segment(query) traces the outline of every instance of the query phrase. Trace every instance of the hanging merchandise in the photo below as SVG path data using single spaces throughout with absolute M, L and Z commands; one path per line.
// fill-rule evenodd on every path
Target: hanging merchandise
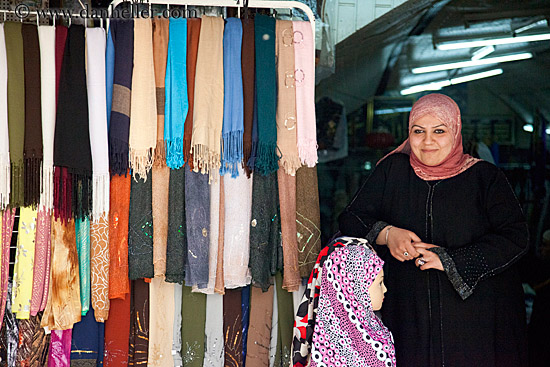
M 248 332 L 247 352 L 245 360 L 247 366 L 253 367 L 256 366 L 265 366 L 269 365 L 269 348 L 271 333 L 271 321 L 273 310 L 273 304 L 274 294 L 273 287 L 270 287 L 268 291 L 264 292 L 259 287 L 252 287 L 250 297 L 250 326 Z
M 252 171 L 248 164 L 252 151 L 252 130 L 254 114 L 255 96 L 255 72 L 254 21 L 250 18 L 246 17 L 242 21 L 243 28 L 242 49 L 241 54 L 243 89 L 243 116 L 244 120 L 243 143 L 243 166 L 249 178 Z
M 150 295 L 149 284 L 142 279 L 132 280 L 130 319 L 130 333 L 129 342 L 128 365 L 133 366 L 139 366 L 147 363 L 148 359 L 149 342 L 150 304 Z
M 225 201 L 224 184 L 224 180 L 220 180 L 219 199 L 219 214 L 218 218 L 219 222 L 218 227 L 218 243 L 217 250 L 218 248 L 217 257 L 216 276 L 214 289 L 216 293 L 223 294 L 225 293 L 224 275 L 224 266 L 223 262 L 224 258 L 224 242 L 225 220 Z
M 187 73 L 187 92 L 189 107 L 184 126 L 184 142 L 183 147 L 184 159 L 191 169 L 194 169 L 193 162 L 193 158 L 191 150 L 191 146 L 193 127 L 195 91 L 195 80 L 197 63 L 198 49 L 201 25 L 201 18 L 195 19 L 187 19 L 187 63 L 186 67 Z
M 296 176 L 289 175 L 282 170 L 277 170 L 280 210 L 280 217 L 281 235 L 282 239 L 284 276 L 281 287 L 289 292 L 297 291 L 301 282 L 299 268 L 297 236 L 296 213 Z
M 171 351 L 173 335 L 172 325 L 174 324 L 174 284 L 165 282 L 161 277 L 155 277 L 151 282 L 150 286 L 149 327 L 148 367 L 170 367 L 174 366 L 173 358 Z
M 38 209 L 36 233 L 35 248 L 34 266 L 32 295 L 30 312 L 32 316 L 45 309 L 49 290 L 51 253 L 51 216 L 44 208 Z
M 123 299 L 118 298 L 111 300 L 111 306 L 109 314 L 109 318 L 105 323 L 105 336 L 104 367 L 117 367 L 127 365 L 128 361 L 130 328 L 131 322 L 130 316 L 131 306 L 131 296 L 128 292 Z
M 210 294 L 206 296 L 206 309 L 205 332 L 205 352 L 203 366 L 206 367 L 224 367 L 224 325 L 223 320 L 224 298 L 221 294 Z
M 14 209 L 9 209 L 1 212 L 1 236 L 0 249 L 1 253 L 0 276 L 0 325 L 3 325 L 4 313 L 6 309 L 6 303 L 8 300 L 8 289 L 12 284 L 8 281 L 9 277 L 9 270 L 10 248 L 16 211 L 15 207 Z M 9 301 L 11 305 L 11 296 L 9 296 Z
M 9 141 L 8 112 L 8 91 L 7 87 L 8 83 L 8 77 L 7 62 L 4 23 L 0 24 L 0 210 L 4 210 L 9 203 L 10 193 L 10 164 Z
M 109 302 L 109 268 L 110 264 L 109 241 L 109 225 L 106 217 L 102 217 L 98 222 L 92 221 L 90 231 L 90 243 L 91 249 L 90 256 L 91 278 L 91 303 L 95 317 L 97 322 L 103 322 L 108 319 L 110 303 Z
M 241 295 L 241 289 L 228 289 L 223 297 L 223 324 L 224 346 L 224 366 L 229 367 L 238 367 L 242 365 L 242 350 L 243 346 L 242 341 L 242 318 Z
M 104 324 L 97 322 L 93 310 L 90 310 L 86 315 L 82 317 L 81 321 L 75 324 L 72 331 L 71 352 L 70 357 L 71 361 L 71 365 L 80 366 L 95 366 L 102 357 L 99 352 L 100 350 L 100 345 L 104 345 Z
M 70 366 L 71 362 L 71 349 L 72 333 L 72 329 L 68 329 L 66 330 L 52 330 L 51 335 L 50 347 L 49 351 L 48 366 Z
M 169 282 L 182 284 L 185 276 L 184 269 L 187 250 L 187 236 L 185 198 L 185 175 L 190 174 L 186 167 L 182 167 L 181 169 L 170 169 L 168 211 L 170 214 L 168 218 L 168 229 L 166 251 L 166 281 Z
M 76 244 L 78 256 L 78 263 L 80 286 L 81 315 L 85 317 L 90 307 L 90 282 L 91 284 L 90 275 L 90 222 L 88 217 L 75 219 L 75 224 Z
M 181 330 L 182 339 L 181 354 L 184 366 L 195 367 L 202 367 L 205 354 L 205 333 L 206 311 L 206 295 L 199 293 L 192 293 L 190 287 L 184 286 L 182 294 L 182 325 L 186 325 Z

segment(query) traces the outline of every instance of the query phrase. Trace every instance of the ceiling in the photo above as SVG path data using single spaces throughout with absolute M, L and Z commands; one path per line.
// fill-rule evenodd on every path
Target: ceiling
M 532 0 L 409 0 L 348 37 L 336 46 L 336 69 L 334 74 L 320 82 L 317 87 L 317 96 L 328 96 L 343 103 L 350 112 L 360 107 L 374 95 L 399 96 L 402 89 L 410 86 L 499 68 L 503 68 L 503 74 L 472 82 L 494 94 L 526 121 L 532 121 L 534 112 L 537 108 L 550 120 L 550 41 L 528 42 L 495 46 L 495 52 L 485 57 L 492 57 L 523 52 L 531 52 L 534 58 L 519 61 L 420 74 L 413 74 L 411 69 L 415 67 L 468 60 L 476 49 L 440 50 L 435 48 L 435 44 L 443 41 L 495 37 L 509 37 L 514 35 L 514 30 L 536 21 L 550 18 L 550 1 Z M 518 35 L 546 32 L 550 32 L 548 20 Z

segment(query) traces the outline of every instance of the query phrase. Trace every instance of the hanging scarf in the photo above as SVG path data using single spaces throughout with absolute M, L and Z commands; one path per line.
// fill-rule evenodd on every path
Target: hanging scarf
M 18 319 L 28 319 L 30 315 L 30 303 L 32 295 L 33 273 L 35 245 L 36 231 L 37 211 L 29 207 L 22 207 L 20 210 L 20 215 L 17 240 L 17 249 L 15 261 L 13 278 L 14 286 L 12 298 L 12 312 L 16 314 Z
M 4 22 L 0 26 L 0 211 L 5 209 L 9 202 L 10 188 L 10 164 L 9 141 L 8 112 L 8 98 L 7 91 L 8 75 L 6 49 L 4 30 Z
M 277 171 L 278 181 L 278 185 L 280 206 L 282 245 L 283 245 L 284 277 L 282 288 L 290 292 L 297 291 L 301 281 L 299 269 L 297 235 L 296 212 L 296 177 L 289 175 L 281 170 Z
M 148 174 L 149 179 L 145 176 L 145 181 L 133 179 L 131 185 L 129 216 L 128 251 L 129 278 L 133 280 L 140 278 L 150 278 L 154 277 L 153 259 L 153 235 L 152 198 L 152 190 L 151 173 Z
M 243 29 L 240 19 L 236 18 L 228 18 L 225 25 L 223 43 L 223 57 L 224 61 L 223 65 L 224 79 L 224 109 L 222 134 L 223 144 L 220 175 L 224 175 L 229 172 L 233 178 L 237 177 L 239 173 L 237 167 L 241 163 L 243 156 L 243 134 L 244 130 L 243 91 L 243 84 L 241 68 L 241 49 Z
M 66 45 L 66 41 L 68 34 L 68 28 L 62 25 L 55 26 L 55 60 L 56 74 L 55 72 L 56 78 L 56 106 L 57 102 L 59 93 L 59 87 L 61 76 L 62 67 L 63 61 Z
M 251 367 L 260 367 L 269 365 L 269 343 L 270 343 L 274 293 L 272 288 L 265 292 L 257 287 L 251 287 L 250 314 L 250 325 L 248 333 L 248 337 L 246 359 L 246 366 Z
M 258 128 L 258 103 L 256 95 L 257 95 L 257 88 L 255 84 L 254 91 L 254 95 L 253 118 L 252 123 L 251 144 L 250 158 L 247 162 L 247 166 L 251 172 L 255 170 L 255 165 L 257 157 L 258 139 L 259 141 Z
M 165 89 L 166 87 L 165 110 L 165 118 L 164 137 L 166 149 L 166 162 L 168 166 L 173 169 L 178 169 L 184 165 L 183 152 L 183 144 L 184 124 L 188 109 L 186 70 L 187 42 L 187 19 L 177 18 L 170 18 L 170 33 L 166 66 Z
M 90 233 L 91 251 L 90 256 L 91 278 L 91 302 L 97 322 L 103 322 L 108 318 L 109 312 L 109 265 L 110 261 L 109 244 L 109 226 L 107 217 L 103 216 L 90 224 Z
M 37 217 L 36 235 L 35 246 L 34 262 L 33 285 L 30 312 L 31 316 L 36 316 L 38 312 L 44 309 L 43 300 L 47 298 L 46 278 L 50 278 L 49 270 L 51 253 L 51 216 L 43 209 L 39 209 Z
M 169 214 L 168 210 L 169 196 L 169 186 L 170 170 L 166 165 L 166 160 L 164 140 L 165 106 L 165 79 L 169 33 L 169 20 L 162 18 L 153 18 L 153 50 L 155 74 L 157 113 L 157 145 L 155 149 L 155 159 L 152 171 L 152 197 L 153 225 L 155 229 L 153 236 L 153 256 L 154 272 L 155 276 L 164 276 L 166 269 L 166 257 L 168 229 L 168 222 Z
M 86 28 L 87 57 L 87 84 L 90 138 L 90 143 L 92 156 L 93 178 L 93 202 L 92 217 L 95 222 L 99 221 L 102 216 L 108 215 L 109 209 L 109 165 L 108 142 L 106 99 L 105 70 L 105 59 L 104 55 L 105 45 L 105 31 L 101 28 Z
M 317 154 L 316 124 L 315 109 L 315 51 L 313 46 L 314 42 L 311 25 L 310 21 L 293 21 L 294 38 L 295 60 L 296 107 L 297 119 L 297 140 L 299 155 L 303 164 L 312 167 L 316 164 L 318 159 Z
M 223 321 L 224 343 L 224 365 L 230 367 L 238 367 L 242 365 L 242 321 L 241 298 L 241 289 L 228 289 L 223 297 Z
M 113 84 L 112 94 L 111 115 L 109 123 L 109 159 L 111 174 L 121 175 L 126 174 L 128 167 L 130 118 L 132 77 L 133 73 L 134 23 L 132 19 L 112 19 L 110 23 L 110 32 L 113 40 L 115 57 L 114 61 Z
M 276 292 L 277 298 L 278 320 L 277 326 L 278 330 L 277 336 L 278 340 L 276 354 L 276 366 L 287 367 L 288 363 L 291 359 L 291 353 L 290 355 L 293 333 L 293 313 L 294 315 L 292 294 L 282 288 L 284 286 L 283 279 L 281 272 L 276 273 L 276 281 L 275 281 L 277 288 Z
M 171 354 L 173 355 L 174 365 L 176 367 L 183 366 L 183 361 L 181 357 L 181 349 L 182 343 L 181 339 L 182 319 L 182 302 L 183 284 L 174 284 L 174 313 L 173 332 L 172 347 Z M 187 313 L 187 310 L 183 311 Z
M 89 218 L 85 217 L 80 219 L 75 220 L 76 241 L 79 265 L 80 294 L 81 310 L 81 315 L 85 316 L 89 310 L 90 304 L 90 225 Z
M 21 33 L 21 23 L 17 22 L 8 22 L 4 24 L 8 79 L 7 84 L 8 104 L 9 151 L 10 155 L 11 173 L 10 206 L 14 208 L 22 206 L 24 202 L 24 160 L 25 112 L 25 106 L 23 41 Z
M 128 366 L 139 366 L 147 363 L 148 356 L 149 316 L 149 284 L 142 279 L 132 280 L 131 305 L 131 315 L 130 334 L 128 358 Z
M 182 284 L 184 279 L 184 268 L 186 259 L 187 245 L 187 235 L 185 202 L 185 167 L 175 170 L 170 170 L 168 211 L 170 214 L 168 218 L 168 229 L 166 251 L 166 281 Z
M 106 367 L 113 367 L 126 366 L 128 361 L 130 326 L 130 309 L 131 303 L 130 301 L 131 295 L 127 293 L 123 299 L 115 299 L 111 301 L 111 306 L 109 314 L 109 318 L 105 323 L 105 342 L 104 361 L 103 365 Z
M 110 126 L 111 112 L 113 97 L 114 76 L 115 56 L 115 50 L 113 38 L 112 33 L 112 27 L 109 27 L 107 35 L 105 57 L 105 68 L 106 90 L 106 104 L 107 126 L 107 130 L 110 131 Z
M 201 24 L 201 19 L 191 19 L 187 19 L 187 80 L 189 108 L 184 126 L 184 138 L 183 149 L 185 162 L 193 169 L 193 158 L 191 152 L 191 145 L 193 128 L 194 108 L 195 80 L 200 32 Z
M 88 115 L 88 107 L 86 85 L 85 58 L 85 30 L 83 26 L 74 25 L 69 28 L 63 60 L 62 72 L 60 77 L 58 103 L 56 114 L 54 149 L 54 164 L 57 168 L 54 175 L 55 191 L 54 205 L 56 212 L 56 218 L 67 220 L 73 215 L 78 218 L 88 215 L 91 211 L 91 187 L 92 169 Z M 61 168 L 66 168 L 68 175 L 60 174 Z M 70 186 L 72 190 L 72 198 L 67 194 Z M 67 206 L 70 201 L 72 207 Z
M 252 186 L 253 180 L 246 177 L 241 167 L 239 167 L 241 174 L 236 178 L 224 177 L 225 203 L 225 232 L 224 236 L 225 240 L 224 249 L 224 282 L 226 288 L 233 288 L 242 287 L 250 284 L 251 278 L 250 271 L 248 266 L 250 245 L 249 239 L 250 231 L 250 224 L 252 201 Z
M 296 178 L 296 219 L 298 250 L 298 257 L 300 272 L 300 277 L 307 278 L 311 272 L 316 260 L 321 247 L 320 212 L 318 187 L 317 168 L 302 167 L 297 171 Z
M 271 174 L 267 176 L 256 174 L 253 179 L 252 206 L 252 211 L 250 225 L 250 255 L 249 266 L 251 271 L 252 281 L 254 285 L 261 287 L 263 291 L 267 291 L 271 284 L 271 276 L 275 274 L 277 262 L 277 248 L 280 242 L 280 217 L 278 211 L 278 189 L 276 174 Z
M 247 351 L 247 345 L 249 324 L 250 304 L 250 290 L 251 286 L 249 285 L 242 289 L 241 296 L 242 321 L 242 358 L 243 366 L 245 366 L 246 355 Z
M 279 332 L 278 323 L 279 321 L 277 295 L 277 286 L 275 276 L 274 279 L 274 283 L 273 290 L 274 296 L 272 301 L 273 304 L 272 309 L 273 309 L 271 321 L 271 334 L 269 346 L 269 367 L 280 367 L 275 365 L 275 361 L 277 357 L 277 346 L 280 345 L 280 341 L 278 337 Z
M 11 312 L 12 285 L 11 281 L 7 290 L 8 296 L 8 300 L 6 306 L 6 312 L 2 330 L 2 337 L 0 340 L 3 345 L 2 352 L 0 356 L 2 361 L 4 362 L 4 366 L 15 366 L 16 364 L 17 352 L 19 341 L 18 323 L 16 319 L 15 314 Z
M 198 293 L 193 294 L 190 287 L 183 287 L 182 302 L 182 325 L 186 326 L 181 328 L 182 342 L 182 357 L 184 366 L 195 367 L 202 367 L 205 353 L 205 333 L 206 311 L 206 295 Z
M 217 294 L 210 294 L 206 296 L 206 309 L 205 332 L 205 350 L 203 366 L 206 367 L 224 367 L 224 343 L 221 341 L 224 340 L 223 305 L 224 296 Z
M 148 367 L 163 367 L 174 366 L 173 358 L 171 352 L 173 334 L 173 330 L 170 326 L 174 324 L 174 285 L 166 282 L 160 277 L 156 277 L 151 281 L 150 288 L 150 306 L 149 313 L 150 317 L 149 324 Z
M 48 301 L 41 322 L 41 327 L 47 327 L 51 330 L 63 330 L 72 328 L 74 324 L 80 321 L 81 317 L 80 289 L 78 263 L 78 256 L 76 244 L 75 222 L 72 220 L 66 223 L 59 221 L 53 221 L 52 226 L 52 249 L 51 272 L 51 286 L 48 295 Z
M 382 367 L 395 366 L 395 351 L 392 335 L 379 318 L 374 313 L 369 295 L 369 288 L 382 268 L 383 262 L 370 247 L 364 245 L 348 246 L 333 252 L 323 264 L 321 279 L 321 285 L 316 323 L 312 339 L 312 366 L 324 366 L 327 358 L 333 357 L 336 361 L 340 360 L 348 365 Z M 348 286 L 342 288 L 340 279 L 350 278 Z
M 34 324 L 34 331 L 32 339 L 31 350 L 31 354 L 29 358 L 28 367 L 39 367 L 46 366 L 49 352 L 50 334 L 46 334 L 44 329 L 40 327 L 42 313 L 39 313 L 36 317 L 36 321 Z
M 109 255 L 110 259 L 109 270 L 109 299 L 118 298 L 124 299 L 130 291 L 128 272 L 128 242 L 127 242 L 129 226 L 129 212 L 131 181 L 131 176 L 120 176 L 116 175 L 111 177 L 110 188 L 110 196 L 109 239 Z
M 218 231 L 218 248 L 217 259 L 216 274 L 214 290 L 217 293 L 223 295 L 225 292 L 224 275 L 224 266 L 223 262 L 224 254 L 224 248 L 225 216 L 225 203 L 224 184 L 224 180 L 220 180 L 219 199 L 219 214 L 218 216 L 219 220 Z
M 40 47 L 40 61 L 41 105 L 43 155 L 42 170 L 42 188 L 41 205 L 45 210 L 49 211 L 53 209 L 53 164 L 55 123 L 56 111 L 56 77 L 55 60 L 56 28 L 53 26 L 38 26 L 38 32 Z
M 277 110 L 276 114 L 277 126 L 277 145 L 281 154 L 281 159 L 278 164 L 288 174 L 294 176 L 297 170 L 301 165 L 300 159 L 298 153 L 296 131 L 296 94 L 294 76 L 294 56 L 292 21 L 277 20 L 276 24 L 276 43 L 277 65 Z
M 40 53 L 37 26 L 33 24 L 23 24 L 21 29 L 23 41 L 24 63 L 25 97 L 25 127 L 24 148 L 25 170 L 25 206 L 37 206 L 40 200 L 41 184 L 41 166 L 43 154 L 41 118 L 40 89 L 41 85 L 40 64 Z
M 254 114 L 254 109 L 255 61 L 254 32 L 254 20 L 247 18 L 243 20 L 243 31 L 241 55 L 241 67 L 243 86 L 243 115 L 244 119 L 243 144 L 243 166 L 249 178 L 252 171 L 247 164 L 251 156 L 252 144 L 252 126 Z
M 401 145 L 383 158 L 384 159 L 389 155 L 397 153 L 404 153 L 410 156 L 410 163 L 416 175 L 423 180 L 427 181 L 447 179 L 455 176 L 463 172 L 481 160 L 463 153 L 462 137 L 461 132 L 462 126 L 460 110 L 457 104 L 448 96 L 436 93 L 433 93 L 422 97 L 414 104 L 409 116 L 409 132 L 411 132 L 412 127 L 417 120 L 426 115 L 431 115 L 447 127 L 452 135 L 453 139 L 453 144 L 452 149 L 448 156 L 441 162 L 435 166 L 430 166 L 426 165 L 413 153 L 408 139 L 404 141 Z
M 0 325 L 2 325 L 4 318 L 4 313 L 6 309 L 6 303 L 8 299 L 8 290 L 10 247 L 16 210 L 15 208 L 2 211 L 1 220 L 2 218 L 1 227 L 1 234 L 0 251 L 2 251 L 0 269 Z M 11 305 L 11 296 L 9 299 Z
M 208 174 L 212 171 L 218 171 L 220 167 L 221 143 L 221 135 L 223 124 L 223 104 L 224 100 L 223 93 L 224 89 L 223 82 L 223 39 L 224 19 L 219 17 L 202 16 L 202 20 L 196 66 L 193 126 L 191 146 L 191 152 L 193 156 L 194 171 L 200 170 L 203 174 Z
M 79 367 L 90 366 L 96 366 L 99 356 L 99 343 L 102 338 L 101 335 L 100 324 L 96 321 L 93 309 L 84 316 L 83 316 L 80 322 L 74 325 L 71 341 L 71 352 L 70 356 L 71 360 L 71 366 Z
M 207 287 L 209 279 L 209 271 L 208 267 L 209 261 L 210 225 L 210 188 L 208 184 L 208 177 L 197 172 L 189 171 L 185 173 L 185 202 L 187 237 L 187 246 L 185 266 L 185 285 L 190 286 L 196 285 L 199 289 Z M 213 172 L 211 178 L 217 173 Z
M 65 330 L 52 330 L 51 336 L 49 356 L 48 362 L 48 366 L 53 367 L 66 367 L 71 365 L 71 352 L 72 328 Z
M 138 174 L 142 179 L 146 179 L 148 173 L 152 167 L 157 139 L 156 134 L 156 94 L 154 74 L 152 39 L 152 23 L 150 18 L 144 19 L 139 18 L 134 21 L 134 58 L 131 101 L 129 143 L 130 167 L 134 179 Z
M 277 91 L 276 80 L 275 31 L 275 18 L 264 15 L 257 15 L 255 18 L 255 44 L 256 66 L 256 75 L 258 119 L 258 142 L 257 153 L 254 168 L 264 175 L 274 172 L 278 169 L 277 138 L 276 112 L 277 100 L 276 89 Z

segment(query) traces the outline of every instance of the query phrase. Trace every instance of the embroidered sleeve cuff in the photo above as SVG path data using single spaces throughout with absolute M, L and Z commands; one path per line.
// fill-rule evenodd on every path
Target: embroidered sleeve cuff
M 438 255 L 442 263 L 444 269 L 451 283 L 462 299 L 464 300 L 470 296 L 473 292 L 473 287 L 468 286 L 458 271 L 455 263 L 451 257 L 444 248 L 438 247 L 430 248 L 430 250 Z
M 381 231 L 389 224 L 383 221 L 377 221 L 372 227 L 365 237 L 366 240 L 372 245 L 376 245 L 376 239 Z

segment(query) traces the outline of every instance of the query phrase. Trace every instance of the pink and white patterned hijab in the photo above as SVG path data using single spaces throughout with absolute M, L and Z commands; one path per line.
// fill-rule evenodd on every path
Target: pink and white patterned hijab
M 373 311 L 368 289 L 382 269 L 383 262 L 370 247 L 362 245 L 354 245 L 336 249 L 324 262 L 321 275 L 321 286 L 316 321 L 314 330 L 310 366 L 390 367 L 396 365 L 395 352 L 393 338 L 391 333 Z

